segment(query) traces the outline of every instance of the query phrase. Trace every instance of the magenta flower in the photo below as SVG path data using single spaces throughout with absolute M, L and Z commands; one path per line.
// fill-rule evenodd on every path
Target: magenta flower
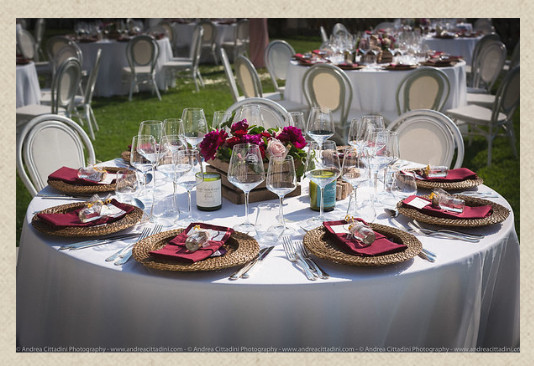
M 225 142 L 228 135 L 224 130 L 214 130 L 205 135 L 203 140 L 199 145 L 201 155 L 203 156 L 206 161 L 210 160 L 215 158 L 217 150 L 221 145 Z
M 231 125 L 231 133 L 233 134 L 237 131 L 244 131 L 245 133 L 247 132 L 249 127 L 248 123 L 246 119 L 241 120 Z
M 293 144 L 297 149 L 301 149 L 306 146 L 306 141 L 302 134 L 301 130 L 295 127 L 291 126 L 287 126 L 275 137 L 282 142 L 288 142 Z

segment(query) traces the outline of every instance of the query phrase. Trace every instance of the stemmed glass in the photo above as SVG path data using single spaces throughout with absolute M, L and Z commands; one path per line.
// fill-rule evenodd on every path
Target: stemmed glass
M 306 164 L 306 177 L 316 184 L 320 189 L 320 212 L 319 216 L 308 220 L 306 223 L 306 228 L 312 228 L 321 225 L 324 220 L 324 188 L 330 183 L 335 181 L 340 176 L 341 168 L 336 144 L 332 141 L 324 141 L 321 145 L 315 141 L 310 143 Z
M 163 121 L 163 136 L 168 135 L 179 135 L 180 131 L 180 125 L 182 121 L 180 118 L 168 118 Z
M 335 134 L 335 129 L 331 111 L 328 108 L 312 107 L 308 120 L 307 127 L 307 134 L 315 141 L 319 144 L 319 147 L 322 146 L 323 142 Z
M 233 122 L 237 122 L 246 119 L 249 126 L 254 126 L 252 125 L 260 126 L 264 126 L 260 105 L 256 104 L 249 104 L 241 107 L 234 117 Z
M 161 140 L 160 149 L 159 159 L 157 167 L 157 171 L 161 172 L 165 177 L 173 183 L 173 195 L 175 201 L 176 199 L 176 189 L 175 168 L 177 153 L 180 150 L 186 149 L 185 148 L 179 136 L 180 135 L 164 135 Z
M 180 219 L 180 224 L 186 225 L 193 221 L 192 213 L 191 194 L 191 190 L 203 181 L 203 175 L 197 173 L 202 173 L 202 165 L 199 152 L 199 150 L 187 149 L 185 150 L 178 150 L 175 155 L 175 182 L 179 185 L 186 189 L 188 196 L 188 210 L 185 217 Z
M 286 224 L 283 212 L 283 200 L 285 196 L 296 189 L 297 184 L 296 174 L 293 157 L 288 155 L 284 158 L 274 156 L 270 158 L 266 179 L 266 185 L 268 190 L 279 196 L 279 211 L 278 224 L 269 228 L 267 235 L 271 234 L 275 240 L 283 233 L 286 234 L 290 229 Z
M 390 163 L 390 156 L 388 147 L 389 141 L 390 131 L 383 129 L 379 129 L 373 128 L 369 134 L 369 141 L 367 149 L 369 156 L 370 165 L 372 174 L 372 179 L 374 190 L 375 200 L 377 195 L 377 188 L 378 172 Z
M 153 195 L 156 189 L 155 178 L 155 170 L 158 162 L 159 156 L 159 146 L 156 141 L 153 135 L 137 135 L 137 153 L 141 154 L 150 164 L 152 171 L 152 175 L 154 183 L 153 186 Z M 150 217 L 152 217 L 153 208 L 154 200 L 152 200 L 151 210 Z
M 367 156 L 365 150 L 356 148 L 351 146 L 346 148 L 344 152 L 341 177 L 353 187 L 353 199 L 351 200 L 353 205 L 353 216 L 357 217 L 358 206 L 357 202 L 357 190 L 359 184 L 369 179 L 369 169 Z M 350 207 L 350 201 L 349 203 L 349 209 Z
M 371 124 L 369 124 L 367 120 L 363 118 L 354 118 L 351 122 L 349 129 L 348 137 L 348 141 L 349 145 L 355 147 L 359 150 L 364 149 L 367 144 L 367 136 L 370 130 Z
M 234 226 L 234 229 L 239 231 L 256 233 L 255 226 L 249 221 L 248 210 L 249 192 L 265 180 L 265 173 L 260 150 L 258 145 L 245 143 L 246 144 L 236 144 L 233 148 L 228 171 L 228 181 L 233 184 L 244 192 L 245 198 L 245 221 L 238 225 Z
M 208 132 L 208 126 L 204 111 L 202 108 L 185 108 L 182 113 L 182 121 L 180 134 L 188 144 L 190 144 L 193 150 L 197 150 L 197 145 L 202 141 L 204 137 Z
M 163 134 L 163 122 L 158 120 L 147 120 L 141 122 L 140 125 L 138 132 L 138 135 L 151 135 L 154 137 L 156 144 L 160 144 L 161 138 Z
M 216 110 L 218 111 L 214 111 L 212 122 L 212 128 L 216 129 L 214 128 L 220 129 L 222 124 L 228 120 L 229 116 L 230 115 L 225 112 L 227 111 L 220 110 Z
M 139 184 L 141 187 L 140 191 L 137 196 L 147 194 L 146 182 L 147 180 L 147 173 L 152 167 L 151 163 L 144 156 L 138 152 L 139 136 L 134 136 L 132 140 L 130 156 L 130 164 L 136 169 L 136 173 Z

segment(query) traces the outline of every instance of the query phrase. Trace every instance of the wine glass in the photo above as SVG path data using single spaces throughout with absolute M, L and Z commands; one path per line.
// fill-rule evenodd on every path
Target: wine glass
M 135 172 L 132 170 L 126 169 L 122 169 L 117 171 L 116 178 L 116 185 L 115 192 L 117 199 L 121 202 L 131 202 L 133 195 L 136 190 L 138 186 L 137 178 Z
M 358 150 L 364 149 L 367 144 L 367 136 L 372 126 L 366 119 L 362 118 L 354 118 L 351 122 L 349 129 L 348 138 L 348 143 L 352 146 L 358 148 Z
M 222 129 L 221 128 L 221 124 L 225 123 L 229 118 L 231 114 L 226 113 L 226 111 L 222 110 L 216 110 L 218 111 L 214 111 L 212 122 L 212 128 Z
M 197 145 L 202 141 L 204 137 L 208 132 L 208 126 L 204 111 L 202 108 L 185 108 L 182 113 L 182 121 L 180 135 L 182 135 L 185 141 L 190 144 L 193 150 L 197 150 Z
M 334 123 L 330 109 L 317 107 L 312 107 L 308 120 L 307 127 L 306 131 L 309 136 L 321 146 L 322 146 L 323 142 L 335 134 L 335 130 Z
M 321 144 L 315 141 L 310 143 L 306 164 L 306 177 L 316 184 L 320 189 L 320 215 L 311 219 L 306 222 L 306 228 L 313 228 L 321 225 L 324 220 L 324 189 L 328 184 L 333 182 L 340 176 L 341 168 L 336 144 L 332 141 L 325 141 Z
M 147 173 L 152 167 L 151 163 L 144 156 L 138 152 L 139 136 L 134 136 L 132 140 L 130 155 L 130 164 L 136 169 L 136 173 L 139 185 L 141 186 L 141 190 L 138 194 L 138 196 L 146 195 L 148 193 L 146 185 L 147 177 Z
M 233 184 L 244 192 L 245 198 L 245 221 L 238 225 L 234 226 L 234 229 L 243 232 L 252 232 L 255 236 L 256 232 L 255 227 L 249 220 L 248 211 L 249 192 L 265 180 L 265 173 L 260 150 L 258 145 L 246 143 L 244 144 L 236 144 L 233 148 L 228 171 L 228 181 Z
M 296 189 L 297 184 L 296 174 L 293 157 L 288 155 L 284 158 L 272 156 L 269 160 L 269 164 L 266 179 L 266 186 L 268 190 L 279 196 L 279 211 L 278 224 L 269 228 L 267 235 L 273 236 L 275 241 L 282 233 L 287 234 L 290 229 L 286 224 L 283 212 L 283 200 L 286 195 Z
M 353 196 L 352 203 L 353 209 L 352 216 L 357 217 L 358 206 L 357 202 L 357 191 L 359 184 L 369 179 L 369 170 L 368 161 L 365 150 L 360 149 L 350 146 L 345 149 L 344 152 L 341 177 L 353 187 Z
M 191 190 L 203 181 L 202 174 L 197 174 L 202 172 L 202 164 L 198 150 L 190 149 L 176 151 L 175 166 L 175 182 L 179 185 L 186 189 L 188 196 L 188 210 L 185 217 L 180 219 L 179 223 L 186 226 L 193 221 L 191 199 Z
M 369 139 L 367 149 L 372 176 L 372 180 L 374 191 L 374 198 L 376 202 L 377 188 L 378 172 L 389 164 L 388 142 L 389 136 L 389 131 L 385 129 L 373 128 L 368 135 Z
M 147 120 L 141 122 L 140 125 L 138 132 L 138 135 L 151 135 L 154 137 L 156 144 L 160 144 L 161 138 L 163 134 L 163 122 L 158 120 Z
M 249 104 L 247 105 L 243 105 L 235 115 L 233 121 L 233 122 L 237 122 L 246 119 L 249 126 L 254 126 L 252 125 L 260 126 L 264 126 L 263 116 L 262 115 L 260 105 L 256 104 Z
M 382 115 L 378 114 L 367 114 L 362 116 L 362 121 L 366 124 L 374 128 L 384 129 L 385 127 L 384 119 Z
M 405 199 L 406 198 L 417 193 L 417 189 L 416 178 L 414 172 L 408 171 L 399 171 L 394 171 L 393 175 L 392 186 L 391 190 L 394 197 L 397 200 Z
M 163 121 L 163 133 L 162 131 L 163 136 L 168 135 L 179 135 L 180 131 L 180 125 L 182 121 L 180 118 L 168 118 Z

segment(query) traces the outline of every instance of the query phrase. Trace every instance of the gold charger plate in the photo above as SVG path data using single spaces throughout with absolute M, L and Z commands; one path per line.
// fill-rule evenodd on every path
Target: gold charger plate
M 71 195 L 91 195 L 97 193 L 115 192 L 116 183 L 109 184 L 87 185 L 78 185 L 72 184 L 59 180 L 52 180 L 48 179 L 48 185 L 57 190 L 64 193 Z M 111 167 L 102 167 L 107 171 L 111 173 L 115 173 L 120 170 L 125 168 Z
M 127 214 L 122 218 L 109 224 L 85 227 L 70 227 L 56 228 L 40 219 L 36 214 L 32 219 L 32 226 L 37 230 L 46 234 L 50 235 L 66 237 L 84 237 L 101 236 L 106 235 L 127 229 L 137 224 L 141 219 L 143 215 L 143 210 L 135 206 L 133 211 Z M 64 213 L 83 207 L 86 202 L 78 202 L 52 207 L 41 211 L 38 213 Z
M 191 263 L 161 256 L 152 255 L 150 251 L 159 249 L 166 245 L 170 240 L 182 232 L 185 229 L 175 229 L 150 236 L 136 243 L 132 251 L 132 254 L 136 261 L 148 268 L 160 270 L 185 272 L 202 271 L 210 271 L 228 268 L 245 264 L 257 256 L 259 252 L 259 245 L 257 241 L 249 235 L 239 232 L 234 232 L 223 246 L 227 251 L 225 255 L 217 257 L 211 257 L 201 261 Z
M 393 238 L 395 242 L 404 244 L 408 247 L 403 251 L 389 254 L 374 256 L 360 256 L 352 254 L 349 250 L 345 248 L 334 239 L 324 226 L 311 230 L 304 236 L 303 243 L 309 251 L 313 253 L 317 257 L 337 263 L 356 266 L 379 266 L 390 265 L 400 263 L 410 259 L 418 255 L 422 250 L 422 245 L 418 239 L 413 235 L 398 229 L 384 225 L 376 224 L 369 224 L 373 230 L 386 236 L 389 238 Z
M 463 199 L 468 206 L 474 207 L 486 205 L 491 205 L 493 210 L 492 214 L 489 216 L 484 218 L 468 219 L 457 219 L 437 217 L 423 213 L 413 207 L 403 205 L 401 201 L 397 203 L 397 206 L 399 213 L 421 222 L 434 225 L 454 227 L 475 227 L 486 226 L 503 222 L 509 216 L 510 212 L 508 209 L 501 205 L 489 200 L 462 195 L 453 195 L 462 199 Z M 424 196 L 423 197 L 428 198 L 428 196 Z

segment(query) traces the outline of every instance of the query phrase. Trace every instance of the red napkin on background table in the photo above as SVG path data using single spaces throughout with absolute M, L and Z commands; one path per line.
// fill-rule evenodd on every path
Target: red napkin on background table
M 412 195 L 402 201 L 404 205 L 407 205 L 410 207 L 414 207 L 407 204 L 414 199 L 418 197 L 423 200 L 427 201 L 429 204 L 421 209 L 417 209 L 421 212 L 432 216 L 446 218 L 471 219 L 475 219 L 489 217 L 492 213 L 492 206 L 490 205 L 477 206 L 473 207 L 465 205 L 463 212 L 459 213 L 454 212 L 432 207 L 430 200 L 420 196 Z
M 66 183 L 77 185 L 101 185 L 101 183 L 78 177 L 78 169 L 75 169 L 66 167 L 62 167 L 49 175 L 47 179 L 54 180 L 58 180 L 62 181 Z M 111 182 L 114 183 L 115 179 Z
M 37 215 L 40 219 L 58 228 L 65 227 L 86 227 L 115 222 L 121 219 L 127 214 L 131 212 L 135 209 L 134 206 L 118 202 L 117 200 L 113 199 L 110 203 L 125 212 L 124 214 L 116 217 L 104 217 L 90 222 L 82 223 L 78 217 L 78 213 L 82 208 L 77 209 L 66 213 L 55 213 L 45 214 L 41 213 Z
M 333 235 L 339 243 L 343 245 L 353 253 L 360 256 L 374 256 L 395 253 L 404 250 L 407 246 L 403 244 L 398 244 L 389 240 L 383 235 L 375 231 L 375 240 L 371 245 L 366 247 L 360 242 L 353 239 L 349 239 L 347 233 L 342 233 L 336 234 L 332 226 L 339 225 L 346 225 L 348 221 L 342 220 L 334 221 L 324 222 L 323 224 L 329 233 Z M 363 220 L 357 219 L 359 221 L 365 223 Z
M 203 260 L 209 257 L 218 250 L 228 239 L 234 231 L 233 229 L 225 227 L 201 223 L 191 223 L 185 230 L 167 243 L 163 248 L 154 251 L 150 251 L 151 254 L 185 260 L 192 263 Z M 199 248 L 197 251 L 191 252 L 185 247 L 185 242 L 187 238 L 187 234 L 195 225 L 199 225 L 203 229 L 209 229 L 225 233 L 222 239 L 218 241 L 210 240 L 208 246 Z
M 436 178 L 424 178 L 417 177 L 417 179 L 426 181 L 437 182 L 455 182 L 462 181 L 468 179 L 477 179 L 478 177 L 476 173 L 466 168 L 459 168 L 457 169 L 450 169 L 448 172 L 446 177 Z

